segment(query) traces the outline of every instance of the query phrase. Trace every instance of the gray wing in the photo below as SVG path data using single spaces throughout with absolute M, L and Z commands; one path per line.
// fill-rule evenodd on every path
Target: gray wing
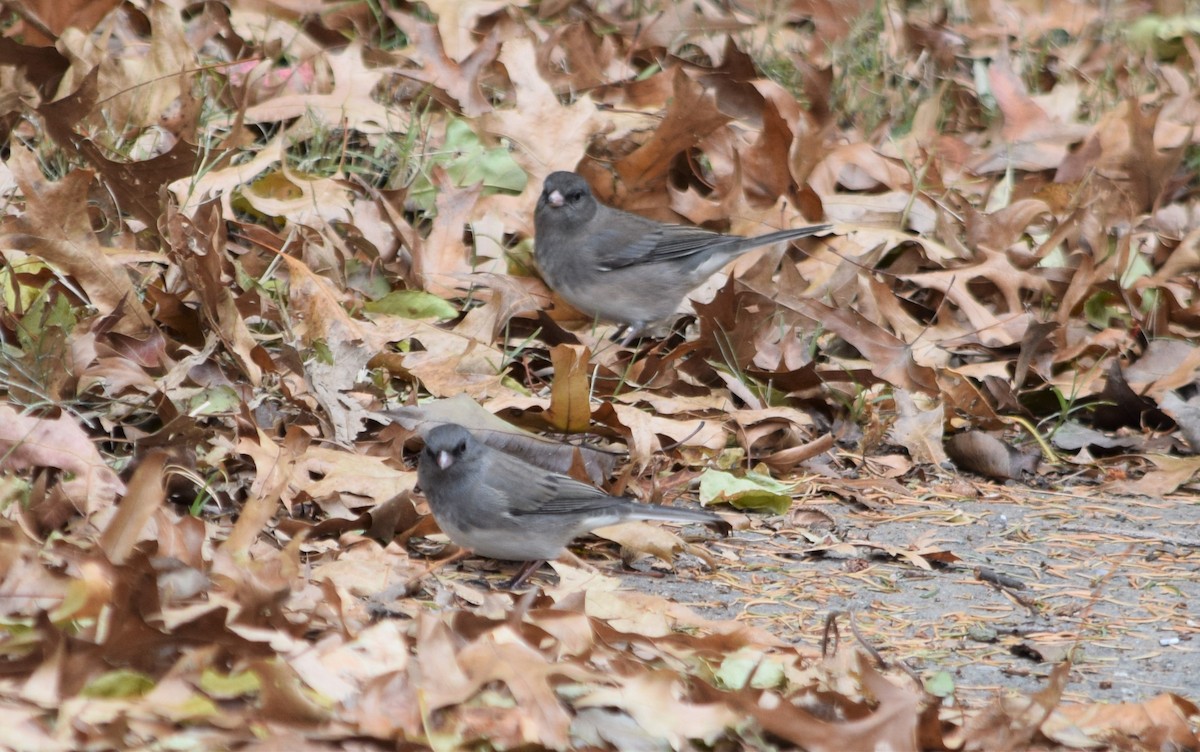
M 659 520 L 702 523 L 726 535 L 730 529 L 729 523 L 710 511 L 639 503 L 629 498 L 613 496 L 589 484 L 575 480 L 567 476 L 538 468 L 512 455 L 492 449 L 486 482 L 505 508 L 505 512 L 513 518 L 538 515 L 549 517 L 561 515 L 561 524 L 590 529 L 597 524 L 609 524 L 621 519 Z
M 693 226 L 662 224 L 639 216 L 613 210 L 603 216 L 599 215 L 591 221 L 599 228 L 595 234 L 594 252 L 599 270 L 608 271 L 643 264 L 690 261 L 693 268 L 699 267 L 712 257 L 730 258 L 744 251 L 764 245 L 813 235 L 831 229 L 828 224 L 781 230 L 753 237 L 723 234 Z
M 490 465 L 487 484 L 506 499 L 509 511 L 515 516 L 534 514 L 586 514 L 596 512 L 613 512 L 634 503 L 627 499 L 613 496 L 595 487 L 560 474 L 538 468 L 500 450 L 494 450 L 495 454 Z
M 623 238 L 624 242 L 612 243 L 597 249 L 598 266 L 606 271 L 638 265 L 686 259 L 702 254 L 707 257 L 717 250 L 736 247 L 744 238 L 736 236 L 729 236 L 695 227 L 654 223 L 639 236 Z

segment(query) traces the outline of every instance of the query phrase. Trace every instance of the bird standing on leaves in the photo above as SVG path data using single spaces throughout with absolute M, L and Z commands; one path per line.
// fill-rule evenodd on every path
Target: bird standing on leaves
M 706 511 L 639 503 L 629 498 L 612 496 L 588 484 L 530 464 L 519 458 L 481 443 L 462 426 L 445 423 L 432 429 L 426 436 L 418 467 L 418 482 L 442 531 L 456 544 L 488 558 L 529 562 L 508 586 L 516 587 L 544 562 L 558 558 L 572 539 L 597 528 L 628 520 L 655 520 L 702 523 L 727 534 L 731 526 L 718 515 Z
M 755 237 L 726 235 L 692 226 L 666 224 L 599 204 L 582 175 L 558 170 L 547 177 L 535 211 L 535 258 L 547 284 L 578 310 L 599 319 L 629 326 L 625 342 L 632 341 L 646 326 L 674 314 L 685 295 L 738 255 L 760 246 L 817 234 L 832 228 L 827 224 L 778 231 Z

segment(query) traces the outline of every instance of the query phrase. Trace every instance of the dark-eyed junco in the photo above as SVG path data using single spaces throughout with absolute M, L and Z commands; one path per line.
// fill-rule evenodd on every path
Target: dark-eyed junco
M 666 224 L 599 204 L 585 179 L 573 172 L 557 171 L 547 177 L 535 211 L 535 256 L 545 282 L 577 309 L 598 319 L 628 325 L 627 342 L 645 327 L 674 313 L 687 293 L 740 254 L 760 246 L 820 233 L 831 228 L 828 224 L 778 231 L 755 237 L 726 235 L 692 226 Z
M 571 540 L 594 529 L 628 520 L 655 520 L 702 523 L 727 534 L 731 526 L 719 516 L 707 511 L 640 503 L 628 498 L 612 496 L 590 485 L 528 463 L 519 458 L 483 444 L 460 425 L 443 423 L 428 432 L 419 462 L 418 482 L 442 531 L 457 545 L 489 558 L 530 562 L 509 584 L 514 588 L 542 563 L 559 557 Z

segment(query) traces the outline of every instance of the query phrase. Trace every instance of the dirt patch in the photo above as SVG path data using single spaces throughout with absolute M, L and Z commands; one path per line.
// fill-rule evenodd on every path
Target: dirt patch
M 849 613 L 863 638 L 888 662 L 901 662 L 924 678 L 948 671 L 958 692 L 971 700 L 1002 690 L 1030 691 L 1040 687 L 1055 664 L 1071 654 L 1074 660 L 1067 698 L 1119 702 L 1143 700 L 1164 691 L 1200 698 L 1200 617 L 1192 606 L 1200 597 L 1200 502 L 1196 498 L 1134 499 L 1004 488 L 979 500 L 911 500 L 883 511 L 853 511 L 842 505 L 821 505 L 838 522 L 834 536 L 843 541 L 869 541 L 891 549 L 942 550 L 961 561 L 928 569 L 858 545 L 851 556 L 806 553 L 814 547 L 809 535 L 784 527 L 767 535 L 764 524 L 709 545 L 727 562 L 711 575 L 688 563 L 666 577 L 625 576 L 625 585 L 686 602 L 710 618 L 737 619 L 762 627 L 785 640 L 818 647 L 828 613 L 847 612 L 839 620 L 843 640 L 850 640 Z M 976 576 L 984 567 L 1012 586 L 999 587 Z

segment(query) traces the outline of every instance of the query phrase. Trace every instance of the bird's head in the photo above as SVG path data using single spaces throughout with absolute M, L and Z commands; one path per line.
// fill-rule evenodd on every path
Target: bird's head
M 463 427 L 453 424 L 443 424 L 432 429 L 425 437 L 426 442 L 421 458 L 423 464 L 427 462 L 443 471 L 447 471 L 466 457 L 475 445 L 475 438 Z
M 583 177 L 573 172 L 557 171 L 549 175 L 544 182 L 543 190 L 538 200 L 535 215 L 535 222 L 539 231 L 550 223 L 561 226 L 570 226 L 587 222 L 595 213 L 597 206 L 589 185 Z

